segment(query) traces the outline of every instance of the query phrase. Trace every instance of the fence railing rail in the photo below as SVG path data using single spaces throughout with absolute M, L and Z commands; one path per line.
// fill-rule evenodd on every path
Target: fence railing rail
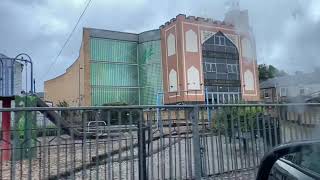
M 248 178 L 254 177 L 263 155 L 277 145 L 293 141 L 317 138 L 316 134 L 320 121 L 320 104 L 238 104 L 216 105 L 185 105 L 151 106 L 91 107 L 77 107 L 64 108 L 48 107 L 4 108 L 0 109 L 1 117 L 6 118 L 9 112 L 11 119 L 10 128 L 1 128 L 0 167 L 0 179 L 142 179 L 191 179 L 227 177 L 237 179 L 241 177 Z

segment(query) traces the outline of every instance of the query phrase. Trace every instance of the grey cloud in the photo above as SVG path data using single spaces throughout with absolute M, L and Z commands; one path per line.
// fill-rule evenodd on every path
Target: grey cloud
M 225 12 L 225 1 L 221 1 L 203 0 L 199 1 L 183 0 L 171 1 L 167 0 L 163 1 L 145 1 L 141 0 L 133 1 L 117 1 L 113 2 L 102 0 L 92 0 L 92 3 L 80 23 L 71 40 L 56 63 L 52 68 L 47 77 L 42 77 L 46 72 L 53 59 L 57 54 L 72 28 L 84 6 L 85 0 L 73 1 L 51 1 L 33 0 L 29 1 L 19 0 L 4 0 L 0 5 L 0 52 L 13 56 L 21 52 L 26 52 L 30 54 L 35 62 L 35 76 L 38 80 L 51 78 L 64 72 L 67 67 L 71 65 L 78 56 L 82 35 L 82 27 L 89 27 L 131 32 L 135 33 L 157 28 L 181 12 L 188 15 L 202 16 L 222 20 Z M 316 49 L 319 45 L 319 36 L 316 35 L 319 30 L 319 25 L 309 21 L 306 16 L 302 21 L 310 28 L 303 26 L 296 28 L 293 36 L 286 36 L 284 29 L 287 23 L 292 20 L 294 12 L 300 12 L 296 15 L 304 14 L 308 6 L 307 2 L 287 0 L 280 1 L 276 0 L 262 1 L 242 0 L 240 3 L 241 8 L 249 10 L 250 21 L 255 35 L 257 47 L 258 61 L 273 64 L 283 69 L 293 71 L 301 68 L 307 70 L 317 63 L 317 57 L 320 55 Z M 286 48 L 282 53 L 276 57 L 270 56 L 278 44 Z M 43 82 L 37 82 L 37 88 L 43 90 Z M 306 65 L 300 61 L 307 59 L 311 65 Z M 288 62 L 292 64 L 290 67 L 287 66 Z M 54 25 L 55 21 L 59 25 Z

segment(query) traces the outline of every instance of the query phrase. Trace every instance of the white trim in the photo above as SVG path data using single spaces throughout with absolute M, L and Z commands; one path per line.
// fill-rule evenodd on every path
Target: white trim
M 186 69 L 185 57 L 184 42 L 185 44 L 184 40 L 185 42 L 184 33 L 184 22 L 182 22 L 181 35 L 182 33 L 182 49 L 183 65 L 183 73 L 185 81 L 184 81 L 183 85 L 185 90 L 187 90 L 187 83 L 186 78 L 187 80 Z M 186 95 L 186 92 L 184 92 L 184 95 Z
M 257 82 L 257 74 L 256 70 L 257 64 L 256 58 L 255 56 L 256 52 L 253 52 L 253 56 L 252 59 L 244 57 L 243 57 L 242 52 L 242 43 L 241 36 L 238 42 L 240 46 L 239 47 L 239 54 L 242 60 L 240 64 L 241 64 L 241 70 L 243 70 L 242 68 L 243 58 L 250 59 L 251 63 L 250 64 L 253 68 L 253 74 L 255 79 L 254 80 L 254 93 L 245 93 L 245 91 L 246 91 L 244 86 L 241 87 L 243 91 L 243 96 L 250 96 L 248 97 L 258 96 L 258 87 L 259 89 Z M 250 44 L 251 42 L 251 38 L 246 36 L 243 36 L 243 38 L 250 39 Z M 243 72 L 241 77 L 243 78 L 244 74 Z M 254 48 L 252 47 L 251 47 L 252 49 Z M 244 78 L 243 81 L 244 83 Z M 255 44 L 254 42 L 253 44 Z
M 236 32 L 235 29 L 230 29 L 219 27 L 214 25 L 208 26 L 210 25 L 205 25 L 201 24 L 202 27 L 214 28 L 224 30 Z M 197 26 L 201 25 L 197 23 L 184 22 L 186 24 L 199 25 Z
M 216 34 L 218 32 L 212 31 L 202 30 L 201 33 L 201 44 L 202 44 Z M 204 33 L 207 32 L 211 34 L 207 37 L 204 37 Z
M 180 82 L 179 75 L 179 65 L 178 60 L 179 62 L 179 55 L 178 57 L 179 52 L 178 54 L 177 39 L 178 34 L 177 29 L 175 24 L 175 34 L 176 32 L 175 41 L 176 51 L 176 55 L 177 59 L 176 57 L 177 67 L 177 90 L 180 97 L 180 91 L 179 93 L 180 89 L 180 85 L 179 87 Z
M 198 38 L 199 53 L 200 67 L 200 71 L 199 69 L 200 75 L 200 88 L 201 92 L 200 95 L 204 95 L 203 89 L 204 85 L 204 82 L 201 81 L 204 79 L 203 76 L 204 72 L 203 71 L 202 54 L 201 38 Z M 197 26 L 198 30 L 198 35 L 199 33 L 201 37 L 200 27 L 199 29 L 199 23 Z
M 177 60 L 176 58 L 177 64 L 177 73 L 179 72 L 178 69 L 179 71 L 178 63 L 178 59 L 179 55 L 178 57 L 177 42 L 177 35 L 176 24 L 175 24 L 169 28 L 164 30 L 165 42 L 165 46 L 167 46 L 166 40 L 167 32 L 168 31 L 173 28 L 175 29 L 175 38 L 176 44 L 175 42 L 176 48 L 176 54 Z M 178 79 L 177 86 L 178 94 L 173 96 L 169 96 L 169 98 L 172 97 L 180 96 L 180 91 L 179 91 L 180 89 L 179 84 L 180 80 L 179 78 L 179 74 L 177 74 L 177 81 Z M 168 53 L 166 49 L 166 55 L 165 59 L 166 57 L 167 73 L 167 82 L 169 82 L 169 77 L 168 64 L 167 57 L 168 57 L 167 53 Z M 169 86 L 168 88 L 168 94 L 169 92 Z M 167 49 L 167 47 L 164 48 Z

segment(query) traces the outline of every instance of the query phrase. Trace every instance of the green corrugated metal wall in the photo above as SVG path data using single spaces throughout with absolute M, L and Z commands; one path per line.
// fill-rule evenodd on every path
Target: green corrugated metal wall
M 91 86 L 92 90 L 91 95 L 91 105 L 101 105 L 107 103 L 113 103 L 118 102 L 125 103 L 131 105 L 138 104 L 139 102 L 138 94 L 139 94 L 138 82 L 138 78 L 137 49 L 137 42 L 132 42 L 95 38 L 90 38 L 91 66 Z
M 161 55 L 160 40 L 156 41 L 152 41 L 146 42 L 139 44 L 139 51 L 138 55 L 139 67 L 139 71 L 140 93 L 140 103 L 143 105 L 154 105 L 158 102 L 156 102 L 157 98 L 157 94 L 158 92 L 162 92 L 162 76 L 161 59 Z
M 130 105 L 137 105 L 138 103 L 138 88 L 114 88 L 96 87 L 92 87 L 92 104 L 93 106 L 97 106 L 102 105 L 108 103 L 112 103 L 117 102 L 126 103 Z
M 102 104 L 119 102 L 131 105 L 139 105 L 139 101 L 141 105 L 156 105 L 157 92 L 162 92 L 162 79 L 161 56 L 160 40 L 141 43 L 115 40 L 98 38 L 90 38 L 91 66 L 91 105 L 102 105 Z
M 91 38 L 90 44 L 91 52 L 91 60 L 94 61 L 102 61 L 115 62 L 130 63 L 137 64 L 137 43 L 135 42 L 122 41 L 116 40 L 97 38 Z

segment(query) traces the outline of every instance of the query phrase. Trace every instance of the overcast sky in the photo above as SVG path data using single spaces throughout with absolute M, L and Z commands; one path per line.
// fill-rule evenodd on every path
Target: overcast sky
M 82 27 L 90 27 L 136 33 L 151 29 L 155 29 L 180 13 L 197 16 L 208 17 L 213 19 L 222 20 L 226 9 L 224 0 L 199 0 L 195 1 L 185 0 L 163 0 L 159 1 L 151 0 L 93 0 L 74 34 L 58 60 L 48 73 L 49 67 L 75 24 L 87 1 L 88 0 L 1 0 L 0 5 L 0 52 L 12 58 L 20 52 L 28 53 L 32 58 L 35 64 L 35 75 L 38 90 L 43 90 L 43 81 L 54 77 L 64 72 L 67 67 L 71 65 L 78 56 L 82 33 Z M 292 73 L 298 70 L 310 71 L 315 67 L 320 65 L 319 57 L 320 53 L 320 0 L 240 0 L 240 9 L 248 9 L 251 24 L 256 39 L 258 63 L 271 64 Z

